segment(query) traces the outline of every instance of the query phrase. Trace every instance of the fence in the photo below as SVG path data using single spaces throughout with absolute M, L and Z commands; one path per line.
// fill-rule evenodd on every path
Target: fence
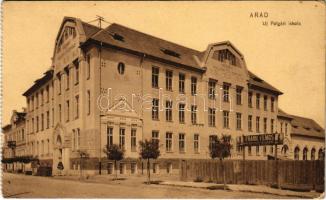
M 224 160 L 223 163 L 225 167 L 225 173 L 226 183 L 231 184 L 260 184 L 274 186 L 278 186 L 285 189 L 306 190 L 311 190 L 324 191 L 324 161 L 292 161 L 277 160 L 279 161 L 271 160 L 250 160 L 246 161 L 238 160 Z M 223 183 L 223 172 L 222 163 L 218 160 L 182 160 L 180 164 L 180 179 L 183 181 L 193 181 L 196 179 L 201 179 L 204 181 L 210 181 L 218 183 Z

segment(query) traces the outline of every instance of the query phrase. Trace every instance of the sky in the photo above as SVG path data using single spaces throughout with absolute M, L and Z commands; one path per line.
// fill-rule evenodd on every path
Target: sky
M 248 69 L 284 93 L 279 98 L 279 107 L 286 112 L 295 115 L 304 116 L 315 120 L 324 127 L 325 119 L 325 4 L 321 2 L 269 2 L 265 1 L 261 2 L 235 2 L 231 1 L 225 2 L 164 2 L 160 1 L 152 2 L 123 2 L 3 2 L 2 61 L 2 126 L 10 122 L 10 118 L 13 110 L 21 111 L 26 104 L 26 100 L 22 95 L 51 65 L 51 59 L 53 52 L 55 39 L 64 16 L 76 17 L 86 22 L 92 21 L 99 15 L 109 22 L 118 23 L 145 33 L 201 51 L 205 50 L 209 44 L 228 40 L 237 47 L 244 56 Z M 251 13 L 255 16 L 254 12 L 263 13 L 263 17 L 250 17 Z M 277 23 L 285 22 L 286 25 L 276 26 Z M 301 25 L 288 25 L 292 21 Z M 262 23 L 267 22 L 267 26 Z

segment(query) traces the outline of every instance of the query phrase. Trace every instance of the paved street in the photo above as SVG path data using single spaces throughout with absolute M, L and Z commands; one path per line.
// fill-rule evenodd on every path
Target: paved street
M 3 178 L 3 197 L 23 198 L 65 198 L 69 197 L 74 198 L 153 198 L 263 198 L 287 198 L 282 196 L 245 192 L 240 192 L 216 190 L 211 190 L 196 188 L 189 188 L 172 186 L 156 185 L 147 185 L 143 183 L 146 179 L 144 176 L 135 177 L 127 177 L 127 180 L 112 181 L 112 177 L 105 175 L 95 177 L 83 182 L 79 181 L 76 177 L 59 177 L 55 178 L 49 177 L 39 177 L 4 173 Z M 160 177 L 154 177 L 156 180 Z

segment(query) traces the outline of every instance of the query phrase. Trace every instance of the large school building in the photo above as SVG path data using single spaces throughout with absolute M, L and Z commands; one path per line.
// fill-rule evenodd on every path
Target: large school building
M 114 23 L 105 28 L 101 28 L 72 17 L 64 17 L 55 41 L 52 64 L 38 80 L 24 92 L 27 105 L 22 114 L 15 111 L 10 124 L 2 128 L 6 142 L 3 147 L 5 157 L 14 156 L 13 151 L 19 151 L 19 154 L 37 157 L 40 161 L 40 166 L 52 166 L 54 175 L 58 172 L 57 166 L 60 161 L 64 165 L 63 174 L 77 174 L 80 167 L 80 152 L 86 152 L 88 156 L 82 167 L 90 173 L 107 173 L 112 173 L 112 162 L 108 161 L 103 150 L 107 145 L 118 144 L 125 152 L 125 159 L 120 162 L 119 167 L 121 173 L 137 173 L 142 167 L 139 157 L 139 141 L 146 139 L 160 140 L 161 157 L 152 164 L 154 172 L 172 172 L 179 167 L 179 159 L 210 159 L 210 144 L 214 136 L 231 135 L 233 147 L 231 159 L 242 159 L 244 150 L 246 159 L 267 159 L 275 155 L 275 146 L 250 146 L 244 149 L 237 145 L 236 141 L 239 136 L 248 135 L 277 133 L 282 135 L 284 143 L 277 148 L 281 159 L 298 159 L 303 160 L 324 159 L 324 129 L 311 119 L 290 115 L 278 109 L 278 100 L 282 92 L 248 70 L 243 54 L 229 41 L 209 44 L 205 51 L 197 51 Z M 9 141 L 17 141 L 17 148 L 11 148 L 7 145 Z

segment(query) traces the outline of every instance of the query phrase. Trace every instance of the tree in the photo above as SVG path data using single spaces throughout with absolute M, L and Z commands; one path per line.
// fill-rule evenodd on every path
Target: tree
M 217 158 L 219 158 L 220 161 L 222 166 L 223 177 L 224 187 L 224 191 L 226 188 L 225 167 L 223 162 L 224 158 L 231 156 L 231 152 L 232 146 L 230 142 L 231 142 L 231 135 L 222 135 L 221 138 L 218 138 L 218 136 L 212 137 L 212 143 L 210 149 L 210 155 L 212 159 Z
M 144 140 L 146 141 L 141 141 L 139 142 L 140 148 L 140 157 L 143 159 L 147 159 L 147 170 L 148 180 L 148 184 L 150 184 L 150 159 L 157 159 L 160 155 L 159 144 L 159 140 Z
M 114 166 L 116 174 L 115 179 L 117 179 L 117 161 L 119 161 L 123 159 L 124 157 L 124 152 L 119 146 L 119 145 L 114 144 L 109 146 L 107 144 L 107 146 L 105 150 L 104 151 L 107 155 L 108 160 L 114 160 Z

